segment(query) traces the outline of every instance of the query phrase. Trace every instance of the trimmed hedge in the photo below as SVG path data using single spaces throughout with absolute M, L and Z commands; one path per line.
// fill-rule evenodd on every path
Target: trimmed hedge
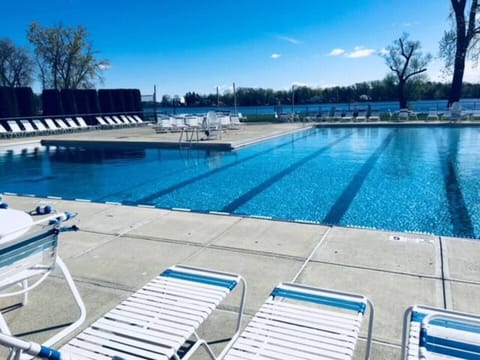
M 63 105 L 62 102 L 62 98 L 59 90 L 55 89 L 44 89 L 42 93 L 42 99 L 43 115 L 45 116 L 56 115 L 64 115 Z
M 75 94 L 75 90 L 69 89 L 63 89 L 60 91 L 62 102 L 63 109 L 65 115 L 72 115 L 77 114 L 79 113 L 76 102 Z
M 14 88 L 12 87 L 0 87 L 0 118 L 18 117 L 19 115 L 17 100 Z
M 100 112 L 103 113 L 110 113 L 114 112 L 114 107 L 112 97 L 111 90 L 105 89 L 102 89 L 98 90 L 98 96 L 100 108 Z
M 14 89 L 15 93 L 18 107 L 18 116 L 23 117 L 30 118 L 36 116 L 36 109 L 33 91 L 30 87 L 18 87 Z

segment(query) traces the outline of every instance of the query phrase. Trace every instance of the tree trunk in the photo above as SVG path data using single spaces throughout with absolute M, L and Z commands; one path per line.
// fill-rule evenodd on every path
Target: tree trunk
M 406 109 L 407 107 L 407 99 L 405 93 L 405 81 L 400 80 L 398 84 L 398 91 L 399 103 L 400 109 Z
M 449 108 L 454 102 L 459 102 L 461 97 L 463 80 L 465 64 L 465 50 L 456 56 L 455 60 L 453 77 L 450 91 L 449 95 L 448 104 Z

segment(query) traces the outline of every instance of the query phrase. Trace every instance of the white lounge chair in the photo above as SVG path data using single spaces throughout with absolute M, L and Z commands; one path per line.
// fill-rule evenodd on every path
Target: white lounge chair
M 8 137 L 10 136 L 9 131 L 8 132 L 2 124 L 0 124 L 0 136 L 4 137 Z
M 16 225 L 11 227 L 9 232 L 0 234 L 0 282 L 1 298 L 23 295 L 22 305 L 27 305 L 28 299 L 28 293 L 42 283 L 55 268 L 60 269 L 72 294 L 79 311 L 78 319 L 44 342 L 44 346 L 50 346 L 62 339 L 80 326 L 86 318 L 86 309 L 68 269 L 58 254 L 58 235 L 64 227 L 62 223 L 72 218 L 72 214 L 66 212 L 53 214 L 34 222 L 24 221 L 29 217 L 22 210 L 3 210 L 1 216 L 4 221 L 6 216 Z M 11 332 L 2 314 L 0 314 L 0 334 L 11 337 Z M 12 347 L 9 359 L 20 359 L 21 349 Z M 16 288 L 20 283 L 22 287 L 20 291 Z
M 358 112 L 356 118 L 355 116 L 355 121 L 362 122 L 362 121 L 366 121 L 367 119 L 367 112 L 363 110 Z
M 430 109 L 427 115 L 426 121 L 438 121 L 439 119 L 438 112 L 434 109 Z
M 71 129 L 79 129 L 80 127 L 73 119 L 73 118 L 68 117 L 66 118 L 65 119 L 65 120 L 68 125 Z
M 32 121 L 35 127 L 41 132 L 43 132 L 48 133 L 49 131 L 45 125 L 44 125 L 40 119 L 33 119 Z
M 105 119 L 101 116 L 96 116 L 95 118 L 100 125 L 104 127 L 106 127 L 110 125 L 111 124 L 107 123 Z
M 36 344 L 10 337 L 0 336 L 0 342 L 7 346 L 12 346 L 28 348 L 27 353 L 33 355 L 52 353 L 59 357 L 43 357 L 47 359 L 119 359 L 131 360 L 150 359 L 180 359 L 177 351 L 191 339 L 193 343 L 181 358 L 188 359 L 200 346 L 204 346 L 211 357 L 216 357 L 207 343 L 197 335 L 197 330 L 200 326 L 225 298 L 240 283 L 244 284 L 239 306 L 239 313 L 233 337 L 238 336 L 243 313 L 246 291 L 246 284 L 242 277 L 236 274 L 180 265 L 169 268 L 94 323 L 58 351 L 42 348 Z
M 130 125 L 130 122 L 126 122 L 122 119 L 119 117 L 115 115 L 111 117 L 113 118 L 112 119 L 119 125 L 125 126 L 126 125 Z
M 21 119 L 20 122 L 24 129 L 24 132 L 28 135 L 37 135 L 38 133 L 38 132 L 32 125 L 29 120 L 25 119 Z
M 341 121 L 344 121 L 349 122 L 353 120 L 354 119 L 353 112 L 354 111 L 348 111 L 341 117 Z
M 425 306 L 418 305 L 407 308 L 404 315 L 401 359 L 480 359 L 480 315 L 471 314 L 448 310 Z
M 368 334 L 365 358 L 369 360 L 373 328 L 374 310 L 372 303 L 365 296 L 291 283 L 283 283 L 274 289 L 271 295 L 258 311 L 242 333 L 225 348 L 219 356 L 221 360 L 256 359 L 352 359 L 366 309 L 370 306 Z
M 67 125 L 63 120 L 64 119 L 56 118 L 55 121 L 61 129 L 65 132 L 71 131 L 73 129 Z
M 14 136 L 18 136 L 23 135 L 24 132 L 23 131 L 19 126 L 18 123 L 14 120 L 8 120 L 7 123 L 10 128 L 11 131 Z
M 44 119 L 46 127 L 52 132 L 63 132 L 63 129 L 58 126 L 51 118 L 48 118 Z
M 137 115 L 133 115 L 133 117 L 136 121 L 138 123 L 142 123 L 144 122 L 142 118 L 141 117 Z
M 375 110 L 372 110 L 370 113 L 369 117 L 368 115 L 368 121 L 380 121 L 380 115 L 379 111 Z
M 76 117 L 75 119 L 81 128 L 89 128 L 88 124 L 85 121 L 83 117 Z
M 130 121 L 126 115 L 120 115 L 120 117 L 125 124 L 135 124 L 135 121 Z
M 110 116 L 105 116 L 103 117 L 107 124 L 111 126 L 117 126 L 118 124 L 117 122 L 113 120 Z

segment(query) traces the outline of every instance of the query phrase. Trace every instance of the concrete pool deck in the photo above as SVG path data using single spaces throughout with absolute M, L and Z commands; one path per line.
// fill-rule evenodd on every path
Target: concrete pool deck
M 59 211 L 76 211 L 80 215 L 72 221 L 81 229 L 77 232 L 67 232 L 60 235 L 59 253 L 69 268 L 87 306 L 87 319 L 82 328 L 94 321 L 166 268 L 177 263 L 208 267 L 242 274 L 248 281 L 247 320 L 253 315 L 275 285 L 282 281 L 291 281 L 364 294 L 373 301 L 376 311 L 372 359 L 398 359 L 400 354 L 402 316 L 405 309 L 411 304 L 423 304 L 470 312 L 480 313 L 480 266 L 478 262 L 480 251 L 480 241 L 453 238 L 274 221 L 259 219 L 194 213 L 118 205 L 47 199 Z M 44 284 L 30 293 L 29 305 L 15 309 L 18 298 L 0 301 L 7 322 L 15 333 L 39 341 L 45 340 L 62 326 L 76 319 L 76 308 L 61 278 L 56 271 Z M 235 297 L 226 301 L 202 330 L 217 352 L 225 345 L 224 340 L 235 320 L 234 305 L 236 301 Z M 12 209 L 32 210 L 43 199 L 5 195 L 5 200 Z M 365 343 L 361 340 L 354 359 L 362 358 Z M 208 358 L 199 350 L 194 359 Z
M 264 301 L 273 287 L 282 281 L 292 281 L 363 294 L 373 300 L 376 310 L 372 359 L 399 359 L 400 353 L 402 318 L 404 310 L 412 304 L 424 304 L 480 314 L 480 242 L 476 240 L 296 223 L 224 215 L 204 214 L 139 207 L 5 195 L 4 200 L 13 208 L 29 211 L 45 200 L 59 211 L 67 210 L 78 212 L 79 216 L 73 220 L 81 230 L 61 234 L 59 253 L 69 268 L 87 306 L 87 319 L 82 329 L 127 297 L 167 267 L 179 263 L 201 266 L 240 273 L 246 278 L 249 288 L 247 300 L 247 321 Z M 76 308 L 59 273 L 55 272 L 40 288 L 31 291 L 28 306 L 17 308 L 18 298 L 0 300 L 0 306 L 14 333 L 42 342 L 67 323 L 76 320 Z M 236 297 L 227 300 L 205 325 L 203 332 L 217 352 L 225 346 L 225 338 L 234 324 Z M 155 134 L 151 128 L 141 128 L 95 131 L 47 137 L 50 139 L 99 139 L 124 141 L 126 136 L 141 141 L 162 139 L 173 134 Z M 239 142 L 284 133 L 304 126 L 290 123 L 270 125 L 250 125 L 238 131 L 230 141 Z M 1 145 L 20 147 L 40 139 L 26 138 L 2 140 Z M 355 359 L 361 359 L 364 351 L 364 340 L 357 347 Z M 202 350 L 192 358 L 207 359 Z M 174 135 L 170 141 L 178 141 L 178 133 Z M 256 129 L 256 136 L 246 134 Z M 227 142 L 228 131 L 223 140 Z

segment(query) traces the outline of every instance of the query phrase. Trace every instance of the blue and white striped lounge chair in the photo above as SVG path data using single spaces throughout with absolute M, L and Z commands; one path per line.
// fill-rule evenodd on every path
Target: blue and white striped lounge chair
M 405 312 L 404 316 L 402 346 L 402 359 L 480 359 L 480 315 L 471 314 L 425 306 L 416 305 L 408 308 Z
M 196 332 L 199 327 L 230 292 L 236 288 L 239 283 L 243 283 L 243 290 L 239 307 L 239 314 L 234 336 L 237 336 L 240 329 L 246 294 L 246 284 L 242 277 L 236 274 L 180 265 L 169 268 L 102 317 L 65 345 L 58 351 L 39 346 L 38 344 L 21 342 L 17 339 L 17 347 L 29 348 L 29 354 L 48 359 L 82 359 L 86 360 L 97 359 L 139 360 L 144 359 L 181 359 L 177 352 L 189 340 L 193 340 L 193 344 L 181 358 L 188 359 L 200 346 L 204 346 L 211 357 L 216 357 L 206 342 L 199 337 Z M 13 341 L 11 337 L 0 336 L 0 343 L 11 346 Z
M 239 337 L 233 339 L 220 355 L 220 359 L 230 360 L 251 359 L 351 359 L 356 345 L 365 311 L 369 307 L 369 321 L 368 336 L 365 359 L 369 359 L 373 327 L 374 309 L 372 304 L 365 296 L 341 292 L 292 283 L 281 283 L 261 307 Z
M 60 225 L 71 218 L 72 214 L 65 212 L 48 216 L 34 222 L 26 223 L 21 226 L 17 224 L 7 233 L 0 234 L 0 292 L 0 298 L 23 295 L 22 305 L 27 305 L 28 299 L 28 293 L 41 284 L 56 267 L 61 270 L 79 310 L 79 316 L 77 320 L 57 333 L 45 342 L 45 346 L 50 346 L 62 339 L 76 329 L 84 322 L 86 315 L 86 309 L 68 269 L 57 253 L 58 243 L 58 234 L 65 228 Z M 11 336 L 11 332 L 2 314 L 0 312 L 0 335 Z M 10 346 L 11 350 L 9 359 L 20 359 L 21 352 L 16 346 Z M 26 215 L 18 210 L 0 210 L 8 211 L 18 217 L 16 213 Z M 21 285 L 21 290 L 15 289 L 17 285 Z

